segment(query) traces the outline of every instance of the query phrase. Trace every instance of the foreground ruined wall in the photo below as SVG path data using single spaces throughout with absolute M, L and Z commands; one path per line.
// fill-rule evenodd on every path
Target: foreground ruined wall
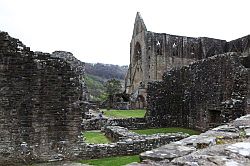
M 62 59 L 63 59 L 70 64 L 71 67 L 78 76 L 77 75 L 76 79 L 79 79 L 80 84 L 82 91 L 81 97 L 80 100 L 88 101 L 88 92 L 87 87 L 84 81 L 85 69 L 85 63 L 81 61 L 74 57 L 72 53 L 64 51 L 54 51 L 51 55 L 52 57 L 56 57 Z M 84 102 L 84 105 L 86 105 L 86 102 Z
M 248 70 L 243 66 L 241 64 L 239 59 L 240 55 L 236 53 L 225 53 L 227 54 L 218 55 L 202 60 L 196 62 L 188 66 L 185 66 L 178 69 L 174 69 L 164 74 L 163 81 L 153 82 L 148 85 L 148 94 L 147 98 L 148 104 L 147 118 L 151 120 L 153 119 L 157 125 L 168 126 L 180 126 L 203 130 L 218 124 L 224 123 L 236 118 L 246 113 L 246 103 L 248 91 Z
M 152 150 L 144 152 L 140 154 L 140 158 L 144 162 L 138 163 L 133 163 L 128 166 L 159 166 L 163 165 L 170 166 L 232 166 L 250 166 L 250 116 L 249 114 L 241 117 L 233 121 L 224 125 L 219 126 L 198 135 L 193 135 L 176 142 L 173 142 Z
M 80 106 L 84 98 L 84 86 L 83 82 L 80 78 L 84 71 L 79 72 L 68 62 L 62 58 L 52 57 L 51 55 L 38 52 L 34 53 L 22 44 L 19 40 L 12 38 L 5 32 L 0 32 L 0 122 L 0 163 L 15 162 L 28 162 L 32 160 L 40 161 L 41 160 L 56 160 L 64 158 L 73 158 L 73 149 L 78 145 L 81 140 L 80 135 L 80 128 L 82 111 Z

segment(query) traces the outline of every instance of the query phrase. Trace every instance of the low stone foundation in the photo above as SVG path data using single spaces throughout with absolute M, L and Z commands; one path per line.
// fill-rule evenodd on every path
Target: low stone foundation
M 109 138 L 114 142 L 128 138 L 139 138 L 140 136 L 140 135 L 134 132 L 130 131 L 126 128 L 118 126 L 108 126 L 104 128 L 105 135 Z
M 85 144 L 81 146 L 81 149 L 79 154 L 79 158 L 84 159 L 100 158 L 113 156 L 130 155 L 134 155 L 167 144 L 171 142 L 180 140 L 189 136 L 188 134 L 180 133 L 159 134 L 149 135 L 140 135 L 130 131 L 126 128 L 118 126 L 108 126 L 103 129 L 106 135 L 113 140 L 118 142 L 107 144 Z
M 136 118 L 118 119 L 111 119 L 101 118 L 103 119 L 97 118 L 93 118 L 91 119 L 83 120 L 82 127 L 83 130 L 102 130 L 100 129 L 104 126 L 120 126 L 125 127 L 129 129 L 144 129 L 149 127 L 150 126 L 146 123 L 145 118 Z

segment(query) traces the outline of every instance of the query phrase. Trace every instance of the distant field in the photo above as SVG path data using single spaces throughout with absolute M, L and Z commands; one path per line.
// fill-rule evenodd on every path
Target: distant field
M 128 156 L 114 157 L 112 157 L 99 159 L 85 160 L 81 160 L 80 163 L 92 165 L 97 166 L 119 166 L 128 164 L 134 162 L 138 162 L 140 161 L 139 156 L 140 155 L 136 155 L 132 156 Z
M 112 142 L 104 135 L 105 134 L 99 131 L 87 131 L 83 133 L 83 134 L 85 138 L 85 142 L 89 143 L 98 144 L 104 144 Z
M 131 130 L 134 132 L 140 134 L 144 134 L 148 135 L 160 133 L 174 133 L 179 132 L 188 133 L 190 135 L 197 135 L 201 133 L 199 131 L 191 130 L 193 129 L 177 128 L 154 128 L 156 129 L 152 129 L 138 130 Z
M 118 118 L 143 118 L 146 112 L 146 110 L 142 110 L 138 109 L 134 110 L 108 110 L 104 109 L 101 111 L 104 111 L 104 115 L 109 117 Z

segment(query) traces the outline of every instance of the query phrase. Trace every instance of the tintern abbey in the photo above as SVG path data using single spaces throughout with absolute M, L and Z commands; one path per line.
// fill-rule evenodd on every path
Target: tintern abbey
M 133 33 L 131 42 L 130 43 L 130 63 L 129 70 L 126 77 L 126 92 L 132 95 L 132 100 L 136 103 L 136 107 L 145 107 L 147 103 L 146 98 L 147 91 L 146 89 L 148 82 L 153 81 L 157 81 L 162 80 L 163 73 L 175 68 L 179 68 L 190 64 L 199 60 L 205 59 L 212 56 L 226 53 L 231 52 L 235 52 L 240 53 L 239 57 L 247 57 L 250 53 L 250 36 L 246 36 L 229 42 L 223 40 L 204 37 L 197 38 L 159 33 L 148 31 L 140 13 L 137 13 L 135 20 Z
M 125 103 L 131 108 L 145 108 L 142 117 L 119 118 L 102 116 L 102 110 L 93 106 L 88 98 L 85 74 L 85 64 L 74 57 L 72 53 L 63 51 L 56 51 L 52 53 L 35 52 L 18 40 L 12 37 L 6 32 L 0 32 L 0 165 L 30 165 L 35 163 L 50 162 L 54 165 L 66 165 L 70 162 L 69 166 L 84 165 L 74 162 L 81 160 L 104 158 L 109 157 L 138 155 L 142 163 L 133 163 L 129 166 L 162 165 L 176 166 L 181 165 L 209 165 L 213 166 L 244 165 L 250 165 L 250 44 L 250 35 L 231 41 L 222 40 L 205 37 L 195 38 L 148 31 L 141 16 L 137 12 L 130 47 L 130 65 L 125 80 L 125 92 L 121 95 L 127 95 L 130 101 Z M 138 134 L 133 130 L 164 128 L 182 128 L 197 131 L 199 135 L 190 135 L 184 132 L 145 134 Z M 102 144 L 86 142 L 85 131 L 98 131 L 109 139 L 111 143 Z

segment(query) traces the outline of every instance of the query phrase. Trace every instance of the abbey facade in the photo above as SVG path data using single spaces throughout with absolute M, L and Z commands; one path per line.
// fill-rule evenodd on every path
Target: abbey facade
M 250 50 L 249 49 L 250 45 L 249 40 L 249 36 L 244 37 L 233 41 L 227 42 L 226 40 L 222 40 L 205 37 L 201 37 L 197 38 L 182 36 L 173 35 L 162 33 L 157 33 L 149 31 L 147 29 L 142 18 L 138 12 L 135 19 L 133 34 L 132 39 L 130 45 L 130 65 L 125 79 L 126 93 L 131 94 L 131 99 L 134 104 L 133 108 L 134 107 L 141 108 L 147 106 L 146 98 L 147 94 L 147 90 L 146 90 L 148 82 L 154 81 L 158 81 L 162 80 L 163 73 L 168 71 L 173 68 L 178 68 L 183 66 L 188 65 L 198 60 L 210 57 L 214 55 L 220 54 L 228 52 L 240 52 L 244 55 L 249 54 Z

